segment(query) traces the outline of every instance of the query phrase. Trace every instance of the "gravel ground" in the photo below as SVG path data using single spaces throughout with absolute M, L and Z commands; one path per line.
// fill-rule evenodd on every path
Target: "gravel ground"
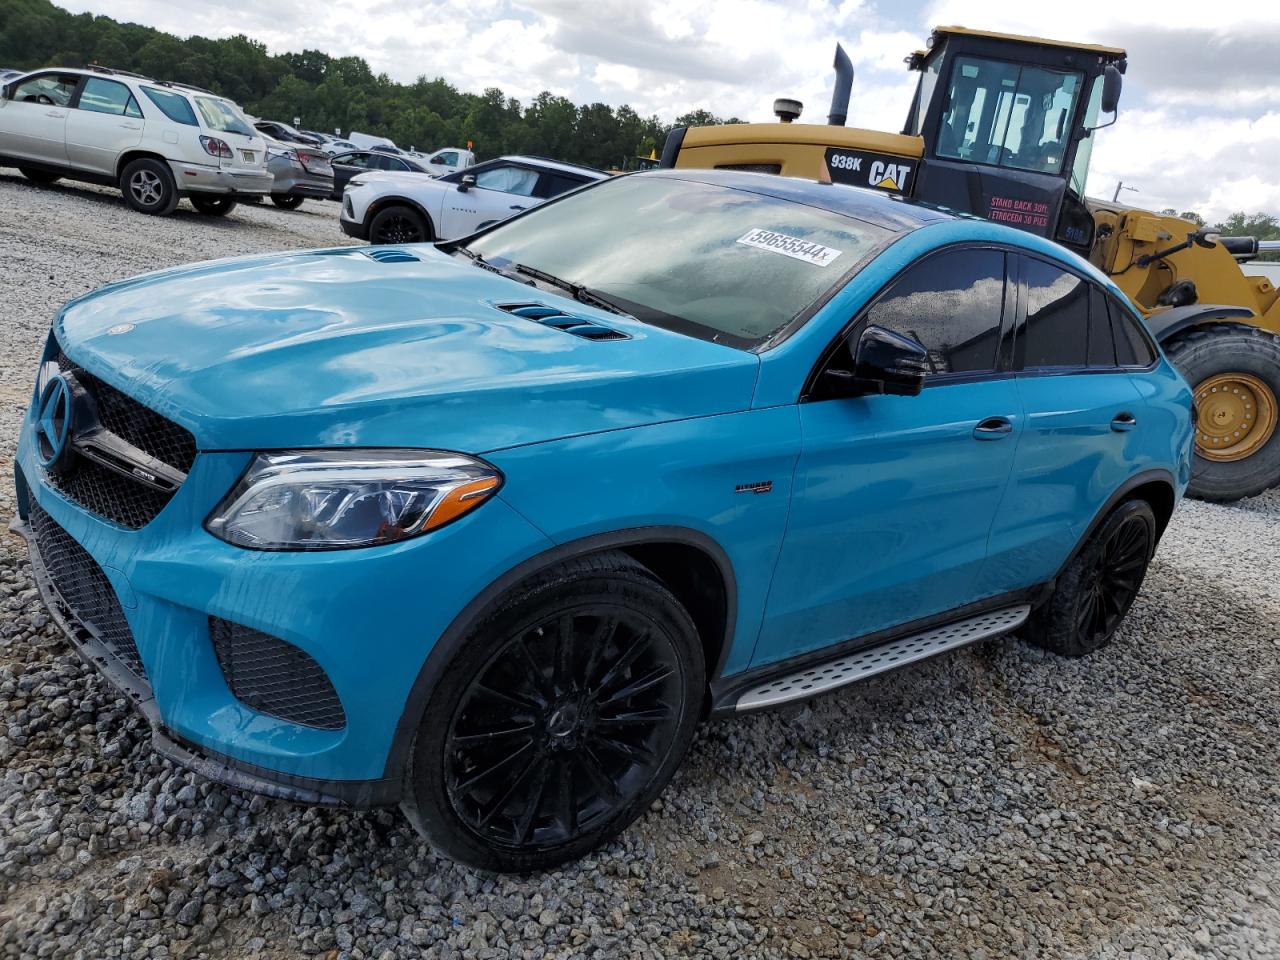
M 0 550 L 0 957 L 470 958 L 631 957 L 1276 957 L 1280 952 L 1280 711 L 1277 706 L 1280 591 L 1271 572 L 1280 546 L 1280 496 L 1269 495 L 1229 509 L 1187 502 L 1174 519 L 1137 605 L 1113 647 L 1078 662 L 1053 658 L 1014 639 L 990 642 L 785 711 L 707 726 L 664 799 L 614 845 L 563 871 L 523 879 L 482 876 L 434 857 L 395 812 L 354 814 L 294 808 L 203 782 L 151 754 L 145 726 L 73 655 L 41 609 L 19 539 L 5 536 Z M 79 187 L 35 188 L 0 170 L 0 299 L 7 349 L 0 361 L 0 444 L 6 468 L 46 327 L 60 302 L 109 280 L 176 263 L 245 252 L 340 243 L 336 205 L 309 202 L 297 212 L 241 207 L 225 221 L 209 221 L 186 208 L 162 221 L 133 214 L 111 192 Z M 7 524 L 14 502 L 0 484 L 0 513 Z

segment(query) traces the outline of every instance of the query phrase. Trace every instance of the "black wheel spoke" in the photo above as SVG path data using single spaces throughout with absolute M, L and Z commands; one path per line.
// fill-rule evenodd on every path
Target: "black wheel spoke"
M 575 650 L 575 639 L 574 616 L 567 614 L 559 619 L 556 640 L 553 682 L 557 694 L 564 693 L 576 687 L 573 665 Z
M 465 780 L 457 784 L 456 791 L 461 794 L 469 794 L 478 785 L 509 766 L 513 762 L 532 749 L 532 743 L 525 743 L 511 753 L 477 773 L 473 773 Z
M 549 684 L 540 667 L 533 658 L 523 637 L 513 643 L 513 652 L 520 663 L 537 699 L 538 706 L 543 707 L 554 698 L 554 691 Z
M 622 754 L 634 762 L 646 766 L 652 763 L 657 758 L 652 750 L 643 745 L 630 743 L 614 737 L 602 736 L 597 736 L 593 742 Z
M 478 824 L 482 828 L 488 825 L 493 819 L 523 787 L 529 775 L 533 773 L 541 757 L 536 755 L 529 760 L 521 771 L 511 782 L 501 795 L 490 803 L 489 807 L 479 819 Z
M 528 793 L 523 810 L 515 825 L 515 835 L 518 843 L 522 844 L 527 843 L 533 823 L 543 798 L 548 774 L 548 765 L 543 763 L 537 765 L 537 773 L 533 784 Z
M 571 837 L 577 834 L 579 826 L 579 814 L 574 777 L 574 765 L 565 757 L 558 765 L 558 775 L 556 801 L 556 815 L 567 836 Z
M 451 738 L 451 743 L 455 746 L 469 746 L 486 743 L 491 743 L 504 739 L 520 736 L 532 736 L 536 728 L 534 723 L 530 722 L 516 726 L 493 730 L 481 731 L 465 734 L 454 734 Z
M 595 685 L 598 690 L 606 690 L 617 678 L 623 674 L 630 665 L 647 647 L 651 642 L 651 635 L 646 631 L 637 638 L 621 657 L 612 664 L 600 681 Z
M 648 726 L 673 717 L 672 707 L 662 704 L 652 708 L 599 717 L 597 722 L 603 728 L 622 728 L 636 726 Z
M 537 701 L 509 692 L 499 690 L 480 682 L 475 689 L 478 694 L 503 703 L 522 711 L 525 715 L 534 714 L 541 710 L 543 705 Z
M 601 706 L 617 702 L 624 702 L 662 682 L 672 675 L 673 671 L 670 667 L 663 666 L 657 668 L 645 676 L 638 679 L 619 690 L 608 695 L 600 700 Z
M 620 795 L 616 784 L 606 773 L 602 764 L 589 744 L 582 749 L 582 768 L 589 778 L 593 781 L 601 795 L 611 802 L 616 802 Z
M 610 618 L 602 618 L 591 638 L 588 659 L 582 681 L 584 685 L 589 688 L 594 686 L 594 675 L 598 667 L 603 651 L 613 640 L 616 635 L 619 625 L 617 620 Z

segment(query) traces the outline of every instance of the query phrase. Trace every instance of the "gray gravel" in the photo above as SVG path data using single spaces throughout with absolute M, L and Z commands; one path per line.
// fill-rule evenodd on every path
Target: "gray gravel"
M 664 799 L 617 843 L 569 869 L 525 879 L 484 877 L 434 857 L 395 812 L 348 814 L 297 808 L 204 783 L 151 754 L 144 725 L 69 651 L 37 600 L 20 542 L 10 535 L 0 548 L 0 957 L 470 958 L 859 957 L 1274 957 L 1280 954 L 1280 720 L 1275 558 L 1280 552 L 1280 495 L 1228 508 L 1189 503 L 1180 508 L 1131 617 L 1114 646 L 1083 661 L 1060 660 L 1014 640 L 991 642 L 786 711 L 707 726 Z M 0 446 L 7 466 L 45 330 L 58 303 L 106 281 L 174 263 L 245 252 L 340 243 L 336 204 L 307 203 L 297 212 L 241 207 L 227 221 L 209 221 L 186 208 L 161 221 L 130 213 L 111 192 L 79 187 L 35 188 L 0 170 L 0 318 L 9 348 L 0 359 Z M 0 487 L 0 519 L 7 524 L 14 502 L 6 484 Z

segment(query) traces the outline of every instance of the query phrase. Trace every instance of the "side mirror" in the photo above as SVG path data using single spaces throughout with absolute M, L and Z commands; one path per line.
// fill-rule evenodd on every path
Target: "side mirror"
M 1105 67 L 1102 96 L 1100 106 L 1103 113 L 1112 114 L 1117 111 L 1122 89 L 1123 78 L 1121 72 L 1115 64 L 1110 64 Z
M 919 341 L 876 325 L 869 325 L 861 334 L 856 344 L 849 344 L 854 361 L 852 371 L 830 368 L 823 372 L 823 385 L 828 396 L 840 398 L 874 395 L 916 396 L 920 394 L 929 368 L 928 351 Z
M 10 88 L 8 84 L 0 85 L 0 100 L 8 100 L 10 97 Z
M 460 180 L 457 188 L 459 192 L 466 192 L 476 185 L 476 177 L 473 175 L 465 175 Z

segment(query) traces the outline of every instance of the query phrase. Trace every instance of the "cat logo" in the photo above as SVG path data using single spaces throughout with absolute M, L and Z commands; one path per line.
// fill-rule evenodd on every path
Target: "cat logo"
M 876 161 L 870 165 L 869 179 L 870 185 L 876 188 L 896 192 L 902 192 L 901 183 L 905 182 L 911 168 L 905 164 L 887 164 L 880 161 Z
M 896 156 L 832 147 L 827 150 L 825 159 L 832 181 L 849 185 L 909 195 L 912 190 L 916 161 Z

